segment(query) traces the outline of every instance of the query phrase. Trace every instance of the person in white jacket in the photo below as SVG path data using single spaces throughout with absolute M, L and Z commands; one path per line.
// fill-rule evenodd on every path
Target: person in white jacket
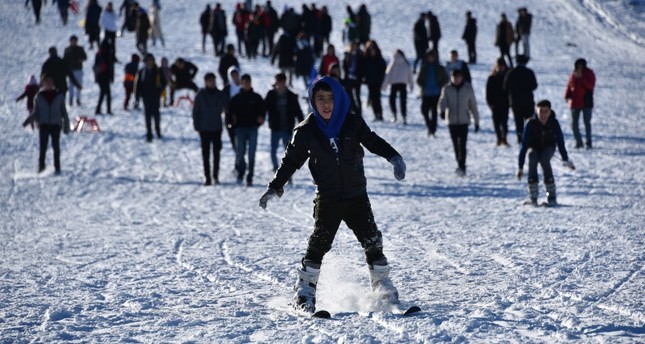
M 397 111 L 396 102 L 397 92 L 399 95 L 401 112 L 403 124 L 407 124 L 407 87 L 409 87 L 411 93 L 414 88 L 413 77 L 413 73 L 409 63 L 404 54 L 400 49 L 397 49 L 386 69 L 386 74 L 382 86 L 384 92 L 390 85 L 389 103 L 392 114 L 393 115 L 392 122 L 397 122 Z
M 103 30 L 103 39 L 111 40 L 110 41 L 114 47 L 115 45 L 116 34 L 118 29 L 117 22 L 117 15 L 113 8 L 112 2 L 108 2 L 105 9 L 102 13 L 100 20 L 100 26 Z
M 466 175 L 466 145 L 468 129 L 472 119 L 475 123 L 474 133 L 479 132 L 479 118 L 475 94 L 471 85 L 469 82 L 464 81 L 464 76 L 462 70 L 456 69 L 451 71 L 451 82 L 442 88 L 441 94 L 439 100 L 438 109 L 440 116 L 446 123 L 449 129 L 458 166 L 455 172 L 460 176 Z
M 156 40 L 159 39 L 163 47 L 165 47 L 165 43 L 161 28 L 160 17 L 160 9 L 154 1 L 150 7 L 149 14 L 150 27 L 149 34 L 152 41 L 152 45 L 156 47 Z

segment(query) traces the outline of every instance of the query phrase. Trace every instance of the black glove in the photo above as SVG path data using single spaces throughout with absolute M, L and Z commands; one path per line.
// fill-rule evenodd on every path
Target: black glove
M 475 124 L 474 132 L 477 133 L 478 133 L 480 129 L 479 124 Z
M 389 162 L 393 165 L 393 172 L 396 179 L 399 180 L 399 181 L 405 179 L 406 165 L 403 160 L 402 157 L 397 155 L 397 156 L 393 157 Z
M 263 208 L 264 209 L 266 209 L 267 203 L 270 199 L 277 198 L 281 197 L 284 191 L 282 188 L 281 188 L 277 190 L 269 187 L 266 192 L 262 195 L 259 201 L 259 206 Z

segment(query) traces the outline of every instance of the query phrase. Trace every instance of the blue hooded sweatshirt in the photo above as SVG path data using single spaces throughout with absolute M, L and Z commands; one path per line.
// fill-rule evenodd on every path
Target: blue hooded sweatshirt
M 337 80 L 327 76 L 325 76 L 316 81 L 309 87 L 308 92 L 309 102 L 314 114 L 318 128 L 324 133 L 327 138 L 336 140 L 338 138 L 342 126 L 346 118 L 350 108 L 350 104 L 349 97 L 343 88 Z M 334 107 L 332 113 L 331 119 L 327 122 L 323 119 L 316 109 L 313 91 L 316 85 L 321 82 L 325 83 L 331 87 L 334 100 Z

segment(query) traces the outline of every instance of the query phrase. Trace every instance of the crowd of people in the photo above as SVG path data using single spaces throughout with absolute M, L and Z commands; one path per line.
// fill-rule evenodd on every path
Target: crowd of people
M 165 43 L 160 24 L 161 3 L 153 0 L 147 9 L 135 0 L 123 0 L 117 11 L 111 1 L 102 7 L 97 0 L 90 0 L 85 7 L 84 30 L 90 50 L 96 49 L 92 66 L 95 81 L 100 90 L 95 110 L 96 115 L 112 115 L 112 86 L 115 76 L 117 38 L 131 32 L 136 36 L 136 51 L 123 68 L 124 110 L 129 110 L 131 99 L 135 110 L 143 106 L 147 141 L 162 137 L 160 107 L 175 105 L 176 90 L 187 89 L 196 94 L 194 106 L 195 129 L 199 131 L 204 155 L 205 184 L 217 184 L 221 131 L 225 129 L 236 152 L 237 181 L 252 186 L 258 130 L 267 116 L 271 132 L 271 158 L 274 171 L 279 167 L 277 152 L 279 146 L 285 147 L 295 125 L 303 119 L 297 95 L 291 90 L 294 78 L 301 78 L 306 88 L 323 75 L 337 80 L 347 94 L 351 112 L 364 117 L 363 84 L 367 89 L 367 103 L 376 121 L 384 121 L 384 108 L 380 92 L 389 90 L 389 108 L 392 122 L 408 123 L 407 95 L 418 86 L 421 102 L 420 111 L 430 138 L 435 136 L 440 118 L 447 124 L 453 144 L 458 175 L 466 175 L 466 143 L 470 124 L 474 122 L 474 131 L 478 133 L 480 122 L 469 66 L 477 63 L 477 22 L 472 11 L 467 11 L 462 37 L 468 50 L 468 62 L 459 58 L 458 50 L 452 50 L 445 65 L 439 62 L 441 33 L 439 18 L 430 11 L 422 12 L 412 26 L 416 58 L 411 62 L 400 48 L 386 61 L 377 41 L 371 35 L 372 17 L 364 3 L 356 10 L 347 5 L 342 29 L 343 49 L 338 49 L 329 41 L 333 22 L 327 7 L 303 3 L 300 10 L 287 6 L 280 15 L 271 3 L 251 5 L 251 1 L 236 4 L 229 19 L 222 4 L 208 5 L 198 18 L 201 28 L 203 53 L 207 51 L 207 37 L 211 37 L 214 54 L 219 61 L 217 73 L 208 70 L 202 89 L 194 82 L 200 68 L 185 57 L 178 57 L 171 63 L 166 56 L 157 61 L 148 51 L 148 41 Z M 521 6 L 514 26 L 503 12 L 496 28 L 495 43 L 500 52 L 485 86 L 486 101 L 492 116 L 497 145 L 509 147 L 508 126 L 509 111 L 513 113 L 518 146 L 525 146 L 525 124 L 537 113 L 533 93 L 538 86 L 536 75 L 527 65 L 530 60 L 530 35 L 533 15 Z M 33 77 L 18 100 L 26 97 L 31 115 L 38 88 L 46 77 L 51 77 L 55 90 L 68 97 L 67 106 L 81 106 L 84 64 L 89 58 L 77 35 L 72 35 L 61 59 L 55 47 L 50 48 L 50 57 L 43 65 L 39 82 Z M 568 81 L 565 97 L 569 102 L 576 148 L 592 148 L 591 115 L 595 77 L 584 59 L 578 59 Z M 252 63 L 260 56 L 266 58 L 279 69 L 273 89 L 264 97 L 256 93 L 251 86 L 251 75 L 241 73 L 240 58 L 245 57 Z M 38 23 L 40 19 L 41 0 L 30 2 Z M 221 92 L 213 92 L 213 81 L 219 77 L 223 86 Z M 581 115 L 585 126 L 585 143 L 578 129 Z M 203 120 L 209 110 L 212 116 L 223 116 L 222 121 Z M 235 30 L 234 43 L 228 34 L 229 26 Z M 66 25 L 67 12 L 61 9 L 61 17 Z M 214 153 L 212 169 L 209 160 L 211 147 Z M 515 56 L 510 55 L 515 42 Z M 119 16 L 124 21 L 119 29 Z M 530 177 L 529 184 L 537 183 Z
M 323 256 L 329 251 L 340 222 L 345 221 L 364 248 L 372 288 L 394 304 L 398 301 L 398 291 L 389 277 L 390 268 L 383 252 L 382 233 L 377 229 L 367 194 L 362 147 L 388 160 L 398 181 L 405 178 L 406 166 L 400 153 L 370 129 L 365 120 L 361 87 L 367 86 L 367 104 L 377 122 L 386 120 L 380 94 L 389 88 L 389 105 L 392 122 L 408 123 L 407 93 L 418 87 L 421 101 L 420 111 L 429 137 L 436 137 L 440 118 L 446 124 L 453 145 L 458 176 L 466 176 L 467 139 L 471 123 L 478 134 L 481 123 L 469 65 L 477 63 L 477 20 L 469 10 L 462 36 L 468 50 L 468 62 L 460 58 L 457 50 L 451 50 L 449 59 L 444 65 L 439 62 L 441 33 L 438 17 L 430 11 L 421 13 L 412 26 L 415 58 L 411 63 L 401 48 L 395 51 L 388 62 L 371 33 L 372 17 L 363 3 L 356 12 L 348 5 L 342 29 L 343 53 L 339 54 L 329 38 L 332 31 L 332 20 L 327 8 L 303 3 L 300 13 L 288 6 L 280 16 L 268 0 L 265 5 L 251 5 L 252 1 L 236 4 L 229 23 L 222 4 L 208 5 L 199 17 L 202 53 L 207 51 L 207 37 L 211 37 L 214 54 L 219 61 L 217 71 L 223 87 L 218 89 L 216 71 L 205 71 L 201 88 L 195 80 L 200 68 L 186 57 L 156 59 L 148 50 L 148 40 L 166 46 L 160 24 L 161 4 L 156 0 L 146 10 L 133 0 L 124 0 L 117 14 L 111 1 L 103 9 L 97 0 L 90 0 L 86 6 L 85 31 L 90 51 L 96 47 L 92 70 L 100 92 L 94 114 L 113 115 L 111 85 L 115 80 L 116 40 L 128 31 L 136 35 L 136 51 L 123 68 L 124 110 L 143 106 L 147 142 L 162 138 L 160 108 L 175 105 L 176 90 L 187 89 L 195 95 L 192 101 L 192 124 L 200 139 L 205 186 L 219 184 L 220 157 L 222 134 L 225 130 L 235 153 L 235 171 L 237 184 L 253 185 L 259 128 L 267 121 L 270 132 L 270 158 L 275 174 L 258 204 L 265 209 L 269 200 L 281 196 L 293 173 L 307 161 L 317 189 L 314 212 L 315 225 L 298 273 L 294 303 L 295 308 L 309 313 L 315 311 L 315 291 Z M 538 205 L 538 166 L 542 167 L 548 207 L 557 205 L 555 182 L 550 162 L 557 147 L 565 165 L 574 170 L 565 146 L 562 130 L 549 100 L 535 101 L 533 92 L 539 87 L 535 73 L 529 68 L 532 15 L 522 6 L 514 27 L 503 12 L 496 28 L 495 44 L 500 50 L 485 85 L 486 102 L 491 112 L 497 146 L 508 146 L 508 118 L 512 110 L 519 149 L 517 177 L 524 177 L 523 167 L 528 156 L 528 205 Z M 39 78 L 32 76 L 17 101 L 26 98 L 29 115 L 23 126 L 38 124 L 40 143 L 38 172 L 45 171 L 46 150 L 51 137 L 56 173 L 60 173 L 60 132 L 69 133 L 70 126 L 67 106 L 81 106 L 84 63 L 88 57 L 77 36 L 72 35 L 61 59 L 55 46 L 50 48 Z M 596 77 L 583 58 L 575 61 L 564 95 L 571 109 L 573 134 L 576 148 L 592 147 L 591 118 Z M 254 91 L 252 75 L 243 72 L 238 55 L 255 64 L 260 56 L 277 67 L 271 90 L 264 96 Z M 308 91 L 308 116 L 302 111 L 298 95 L 292 90 L 294 77 L 302 79 Z M 37 24 L 40 20 L 41 0 L 31 0 Z M 235 31 L 236 43 L 227 38 L 229 24 Z M 581 114 L 585 127 L 584 145 L 579 125 Z M 124 19 L 119 31 L 117 21 L 121 14 Z M 66 7 L 60 14 L 67 24 Z M 279 149 L 285 149 L 282 161 L 278 157 Z M 515 42 L 515 58 L 510 52 Z M 58 0 L 59 6 L 70 2 Z

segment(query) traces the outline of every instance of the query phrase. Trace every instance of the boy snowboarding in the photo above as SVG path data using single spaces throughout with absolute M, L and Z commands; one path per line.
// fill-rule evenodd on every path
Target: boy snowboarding
M 572 170 L 576 169 L 572 162 L 568 159 L 568 155 L 566 150 L 560 125 L 552 110 L 550 101 L 546 100 L 541 100 L 536 107 L 536 115 L 529 120 L 525 126 L 519 155 L 519 168 L 517 172 L 518 179 L 521 179 L 523 175 L 523 167 L 527 152 L 529 157 L 528 180 L 528 194 L 529 198 L 524 204 L 537 206 L 538 192 L 538 174 L 537 167 L 539 163 L 542 167 L 547 198 L 546 206 L 553 206 L 557 205 L 556 194 L 556 189 L 550 161 L 554 154 L 556 145 L 557 144 L 564 165 Z
M 398 291 L 389 277 L 390 267 L 383 252 L 382 235 L 376 225 L 367 193 L 363 162 L 364 148 L 388 160 L 393 165 L 394 175 L 397 180 L 404 180 L 406 167 L 400 154 L 390 145 L 370 129 L 360 115 L 350 112 L 350 99 L 338 81 L 330 77 L 323 77 L 312 84 L 309 89 L 309 102 L 313 111 L 295 129 L 294 136 L 287 147 L 281 164 L 258 204 L 264 209 L 270 199 L 282 196 L 284 186 L 292 175 L 308 160 L 311 173 L 317 188 L 314 209 L 314 230 L 309 239 L 307 250 L 297 271 L 298 277 L 295 287 L 294 306 L 296 310 L 313 314 L 315 310 L 315 293 L 323 257 L 330 249 L 339 226 L 342 220 L 352 230 L 363 247 L 368 265 L 372 289 L 389 303 L 398 304 Z

